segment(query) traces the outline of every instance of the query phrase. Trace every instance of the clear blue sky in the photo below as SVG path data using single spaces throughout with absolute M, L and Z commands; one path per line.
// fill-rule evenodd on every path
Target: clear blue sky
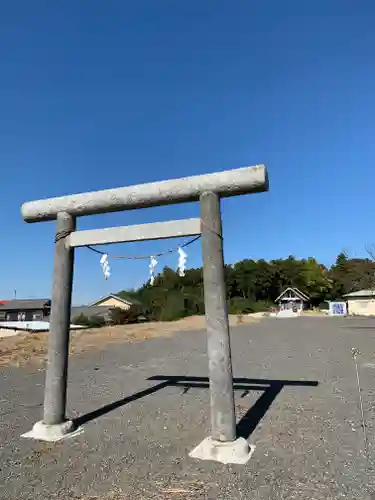
M 19 297 L 51 296 L 54 223 L 24 224 L 19 213 L 23 201 L 265 163 L 270 172 L 270 193 L 228 199 L 223 202 L 226 262 L 231 263 L 246 257 L 270 259 L 294 254 L 298 257 L 313 256 L 328 265 L 343 248 L 353 255 L 363 255 L 365 245 L 374 241 L 375 181 L 375 62 L 375 1 L 323 0 L 309 1 L 293 0 L 195 0 L 185 1 L 67 0 L 63 2 L 18 0 L 2 3 L 0 11 L 0 158 L 1 250 L 0 298 L 10 298 L 15 287 Z M 83 303 L 108 292 L 138 286 L 147 279 L 147 263 L 112 262 L 113 276 L 107 283 L 102 276 L 97 256 L 84 248 L 77 251 L 74 293 L 74 303 Z M 83 218 L 78 222 L 81 229 L 197 216 L 196 204 L 183 205 Z M 175 241 L 111 246 L 108 251 L 127 254 L 152 253 L 174 245 Z M 200 244 L 189 248 L 189 265 L 200 266 Z M 175 266 L 177 258 L 160 259 L 160 265 Z

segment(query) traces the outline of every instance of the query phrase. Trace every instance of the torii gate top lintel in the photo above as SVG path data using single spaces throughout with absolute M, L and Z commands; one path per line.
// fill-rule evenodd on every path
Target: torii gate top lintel
M 74 217 L 156 206 L 198 201 L 202 192 L 211 191 L 222 197 L 226 197 L 268 191 L 268 176 L 264 164 L 208 174 L 124 187 L 39 200 L 23 203 L 21 210 L 22 216 L 26 222 L 38 222 L 57 219 L 57 213 L 66 212 Z

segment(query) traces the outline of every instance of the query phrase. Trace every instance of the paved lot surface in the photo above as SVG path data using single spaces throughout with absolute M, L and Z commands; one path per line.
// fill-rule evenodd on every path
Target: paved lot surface
M 355 369 L 350 349 L 357 346 L 362 354 L 359 359 L 370 454 L 374 449 L 375 321 L 358 319 L 299 318 L 295 319 L 267 319 L 257 324 L 234 327 L 232 331 L 234 374 L 237 379 L 236 400 L 240 434 L 256 445 L 255 453 L 247 466 L 227 466 L 211 462 L 199 462 L 188 457 L 188 452 L 209 434 L 209 396 L 206 382 L 207 368 L 204 332 L 182 332 L 171 338 L 159 338 L 133 344 L 110 345 L 105 351 L 93 351 L 71 357 L 68 413 L 84 422 L 84 435 L 52 445 L 19 438 L 41 415 L 44 373 L 33 368 L 2 368 L 0 394 L 0 499 L 116 499 L 120 500 L 155 499 L 181 500 L 188 499 L 236 500 L 241 499 L 296 499 L 300 500 L 341 499 L 374 500 L 372 460 L 365 460 L 363 434 L 359 409 Z

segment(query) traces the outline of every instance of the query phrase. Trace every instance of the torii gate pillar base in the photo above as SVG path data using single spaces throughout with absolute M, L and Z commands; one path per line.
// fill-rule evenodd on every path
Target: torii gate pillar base
M 68 420 L 60 424 L 50 425 L 46 424 L 42 421 L 36 422 L 31 431 L 21 435 L 21 437 L 34 439 L 37 440 L 49 442 L 55 442 L 59 441 L 63 439 L 74 437 L 82 433 L 84 428 L 75 426 L 73 421 Z
M 227 442 L 215 441 L 210 436 L 201 442 L 193 451 L 189 453 L 189 457 L 204 460 L 211 460 L 226 464 L 238 464 L 242 465 L 246 464 L 255 450 L 255 445 L 249 445 L 247 441 L 244 438 L 240 437 L 233 441 Z

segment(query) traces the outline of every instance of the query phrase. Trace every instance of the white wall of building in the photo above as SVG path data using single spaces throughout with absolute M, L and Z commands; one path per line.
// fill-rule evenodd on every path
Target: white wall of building
M 348 298 L 348 311 L 350 315 L 359 315 L 370 316 L 375 315 L 375 299 L 367 297 L 358 297 L 356 298 Z

